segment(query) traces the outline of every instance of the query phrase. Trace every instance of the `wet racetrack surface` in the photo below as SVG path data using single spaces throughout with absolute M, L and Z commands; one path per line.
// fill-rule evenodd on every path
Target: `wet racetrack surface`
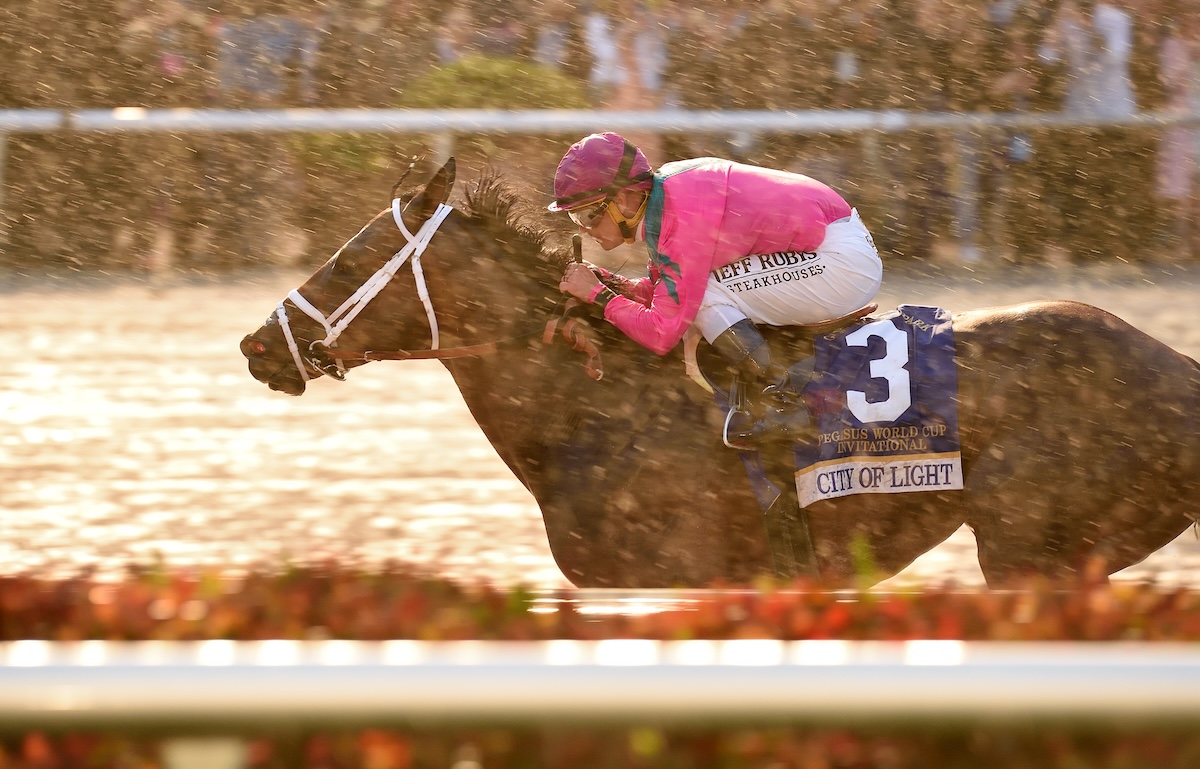
M 0 366 L 0 572 L 66 575 L 88 566 L 116 575 L 129 563 L 161 559 L 170 566 L 250 567 L 327 556 L 369 568 L 390 559 L 405 560 L 452 578 L 547 587 L 568 585 L 552 561 L 536 505 L 492 450 L 472 419 L 444 369 L 436 362 L 378 363 L 354 372 L 346 383 L 317 381 L 301 399 L 272 392 L 249 376 L 237 344 L 302 277 L 283 270 L 238 281 L 170 281 L 156 289 L 128 278 L 44 281 L 0 277 L 0 299 L 6 311 L 0 334 L 7 359 Z M 930 276 L 895 270 L 886 276 L 879 306 L 926 302 L 957 310 L 1045 298 L 1077 299 L 1101 306 L 1193 358 L 1200 358 L 1200 268 L 1096 268 L 1016 270 L 945 268 Z M 964 586 L 982 585 L 970 532 L 964 528 L 883 587 L 952 580 Z M 1200 542 L 1190 530 L 1166 548 L 1118 577 L 1183 585 L 1200 583 Z

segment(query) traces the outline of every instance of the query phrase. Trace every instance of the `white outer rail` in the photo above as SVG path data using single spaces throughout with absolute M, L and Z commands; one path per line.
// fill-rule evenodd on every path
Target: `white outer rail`
M 922 113 L 898 111 L 707 111 L 671 110 L 638 112 L 555 110 L 508 111 L 496 110 L 330 110 L 306 109 L 243 111 L 121 108 L 112 110 L 79 110 L 66 114 L 63 127 L 73 130 L 114 132 L 169 131 L 254 131 L 258 132 L 335 131 L 400 133 L 453 132 L 538 134 L 587 132 L 599 129 L 675 133 L 718 131 L 776 132 L 793 134 L 883 132 L 930 129 L 1019 129 L 1090 126 L 1162 126 L 1180 124 L 1200 124 L 1200 114 L 1146 113 L 1120 118 L 1092 118 L 1059 113 Z
M 342 132 L 432 134 L 435 156 L 446 157 L 452 153 L 454 133 L 577 134 L 599 130 L 640 131 L 663 133 L 733 132 L 737 133 L 838 134 L 892 133 L 913 130 L 971 131 L 1114 126 L 1137 127 L 1164 127 L 1176 125 L 1200 125 L 1200 113 L 1143 113 L 1122 117 L 1096 117 L 1057 113 L 926 113 L 902 111 L 817 110 L 801 111 L 703 111 L 681 110 L 633 111 L 547 110 L 506 111 L 501 110 L 310 109 L 237 110 L 155 109 L 121 107 L 109 109 L 49 110 L 0 110 L 0 205 L 3 201 L 4 145 L 8 133 L 63 131 L 115 133 Z
M 561 641 L 530 643 L 501 642 L 325 641 L 74 643 L 19 641 L 0 644 L 0 728 L 211 726 L 217 724 L 251 728 L 273 724 L 543 724 L 557 722 L 628 724 L 836 723 L 894 721 L 944 724 L 978 720 L 1028 723 L 1101 722 L 1200 723 L 1200 645 L 1147 643 L 988 643 L 949 641 L 874 642 L 741 640 L 660 642 L 647 640 Z
M 32 110 L 0 110 L 0 134 L 19 131 L 36 132 L 54 131 L 62 128 L 66 119 L 64 114 L 56 110 Z
M 235 110 L 151 109 L 123 107 L 111 109 L 50 110 L 0 110 L 0 133 L 66 130 L 96 132 L 339 132 L 422 133 L 454 132 L 539 134 L 576 133 L 601 129 L 674 133 L 717 131 L 745 131 L 753 133 L 857 133 L 871 131 L 1013 129 L 1098 126 L 1156 127 L 1200 124 L 1200 115 L 1156 112 L 1113 118 L 1078 116 L 1065 113 L 925 113 L 902 111 L 701 111 L 679 110 L 639 111 L 544 110 L 511 111 L 495 110 L 307 109 Z

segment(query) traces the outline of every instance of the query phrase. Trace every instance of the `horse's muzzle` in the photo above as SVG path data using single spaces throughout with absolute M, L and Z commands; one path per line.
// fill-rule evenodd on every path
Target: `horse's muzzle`
M 270 346 L 252 334 L 244 337 L 240 344 L 240 352 L 247 358 L 249 372 L 255 379 L 268 385 L 270 389 L 294 396 L 302 395 L 305 391 L 306 384 L 297 371 L 289 353 L 286 358 L 275 359 L 270 353 Z

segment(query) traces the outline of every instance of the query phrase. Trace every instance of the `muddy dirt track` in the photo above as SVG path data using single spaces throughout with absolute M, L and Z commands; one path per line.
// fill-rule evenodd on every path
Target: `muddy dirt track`
M 63 575 L 88 565 L 116 574 L 129 562 L 160 558 L 170 565 L 250 566 L 325 555 L 368 566 L 393 558 L 419 563 L 449 577 L 556 588 L 568 585 L 551 560 L 537 508 L 478 431 L 445 370 L 433 362 L 379 363 L 358 371 L 344 384 L 321 380 L 301 399 L 275 393 L 250 378 L 236 348 L 242 335 L 255 328 L 302 274 L 280 270 L 237 281 L 169 281 L 157 288 L 126 278 L 45 281 L 0 276 L 0 343 L 6 354 L 0 366 L 0 573 L 34 572 Z M 886 276 L 879 304 L 930 303 L 956 310 L 1043 298 L 1072 298 L 1101 306 L 1194 358 L 1200 358 L 1200 266 L 1101 267 L 1028 269 L 943 267 L 927 275 L 895 267 Z M 969 586 L 982 585 L 971 534 L 964 528 L 883 587 L 951 580 Z M 1200 585 L 1200 542 L 1190 530 L 1169 546 L 1119 578 Z

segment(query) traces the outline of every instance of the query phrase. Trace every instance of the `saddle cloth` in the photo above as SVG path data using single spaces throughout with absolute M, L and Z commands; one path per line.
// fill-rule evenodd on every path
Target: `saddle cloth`
M 865 493 L 901 493 L 963 489 L 963 479 L 957 413 L 957 382 L 951 314 L 940 308 L 903 304 L 894 311 L 865 322 L 815 338 L 815 371 L 802 393 L 816 426 L 816 441 L 794 444 L 795 480 L 799 505 L 802 509 L 818 501 Z M 779 496 L 779 489 L 765 475 L 757 452 L 742 452 L 742 458 L 760 506 L 766 509 Z
M 949 313 L 939 308 L 903 305 L 895 311 L 845 333 L 828 335 L 817 340 L 815 374 L 802 392 L 817 425 L 817 443 L 795 446 L 797 494 L 801 508 L 820 500 L 861 493 L 896 493 L 963 489 L 963 479 L 957 415 L 957 389 L 952 322 Z

